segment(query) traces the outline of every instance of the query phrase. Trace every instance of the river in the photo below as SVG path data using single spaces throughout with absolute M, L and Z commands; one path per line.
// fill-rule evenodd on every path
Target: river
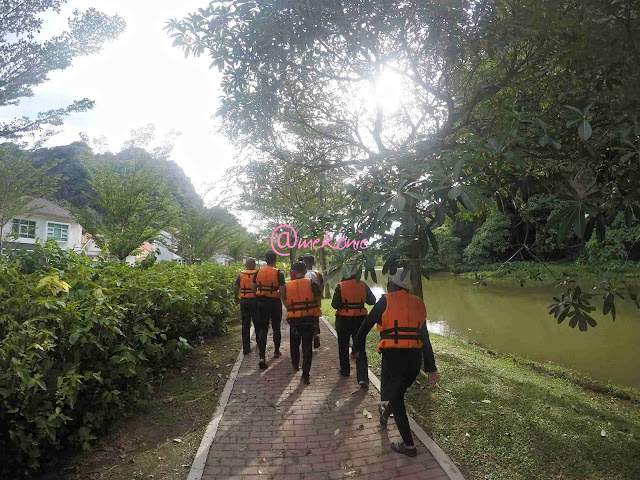
M 583 372 L 600 381 L 640 388 L 640 310 L 628 300 L 616 300 L 617 317 L 614 323 L 610 316 L 604 317 L 599 311 L 592 314 L 599 325 L 584 332 L 569 327 L 567 319 L 560 326 L 547 309 L 557 291 L 553 287 L 530 284 L 524 288 L 509 285 L 503 280 L 492 280 L 487 287 L 476 286 L 471 279 L 444 274 L 438 274 L 423 280 L 424 297 L 428 315 L 428 327 L 430 332 L 446 335 L 453 335 L 484 346 L 501 353 L 507 353 L 542 362 L 550 361 Z M 378 272 L 378 286 L 368 282 L 378 298 L 383 293 L 386 279 Z M 598 307 L 601 302 L 594 302 Z

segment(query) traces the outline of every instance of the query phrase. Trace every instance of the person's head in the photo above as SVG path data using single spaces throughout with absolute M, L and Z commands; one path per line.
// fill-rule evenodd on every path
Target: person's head
M 299 256 L 297 262 L 300 262 L 304 263 L 305 261 L 305 256 Z
M 275 252 L 271 251 L 267 251 L 265 254 L 264 259 L 268 266 L 275 266 L 277 260 L 277 256 Z
M 409 272 L 404 276 L 404 268 L 398 268 L 395 274 L 389 276 L 387 288 L 387 292 L 391 292 L 399 290 L 404 290 L 411 291 L 411 281 Z
M 313 255 L 309 254 L 304 257 L 304 262 L 307 267 L 308 270 L 312 269 L 315 263 L 315 258 Z
M 245 260 L 245 266 L 247 270 L 255 270 L 256 264 L 256 260 L 253 258 L 250 257 Z
M 292 266 L 291 274 L 291 278 L 294 279 L 304 278 L 306 274 L 307 270 L 306 265 L 302 262 L 295 262 Z

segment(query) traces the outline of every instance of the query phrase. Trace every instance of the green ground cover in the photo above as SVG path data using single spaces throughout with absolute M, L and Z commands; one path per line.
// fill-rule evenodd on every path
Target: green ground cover
M 429 388 L 420 376 L 407 396 L 412 415 L 459 467 L 467 479 L 599 479 L 637 479 L 640 472 L 640 392 L 633 389 L 599 384 L 575 372 L 549 364 L 540 364 L 512 356 L 501 355 L 457 339 L 432 334 L 431 338 L 442 380 L 438 387 Z M 379 375 L 380 357 L 376 351 L 377 337 L 373 331 L 368 338 L 367 347 L 372 370 Z M 335 312 L 330 306 L 330 300 L 323 300 L 323 312 L 332 323 Z

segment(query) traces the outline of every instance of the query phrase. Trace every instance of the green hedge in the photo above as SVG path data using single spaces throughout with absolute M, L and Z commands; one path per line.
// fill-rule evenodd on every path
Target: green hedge
M 142 269 L 110 263 L 93 263 L 49 244 L 30 253 L 22 254 L 13 262 L 0 264 L 0 450 L 6 460 L 0 463 L 0 478 L 25 477 L 45 464 L 58 449 L 71 446 L 88 448 L 110 421 L 121 416 L 138 398 L 150 391 L 153 378 L 169 366 L 183 359 L 190 346 L 188 342 L 225 332 L 227 319 L 235 309 L 231 291 L 236 269 L 209 264 L 191 267 L 163 263 Z

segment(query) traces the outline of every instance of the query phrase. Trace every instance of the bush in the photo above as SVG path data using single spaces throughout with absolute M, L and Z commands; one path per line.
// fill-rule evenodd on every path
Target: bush
M 461 239 L 453 235 L 450 229 L 446 224 L 434 230 L 434 234 L 438 244 L 438 253 L 430 251 L 426 258 L 427 262 L 426 267 L 432 270 L 442 270 L 453 271 L 457 270 L 461 262 L 462 257 L 461 252 Z
M 625 223 L 624 214 L 620 212 L 612 222 L 610 227 L 605 230 L 605 238 L 603 242 L 598 241 L 595 234 L 585 245 L 584 254 L 586 261 L 599 265 L 606 269 L 614 266 L 619 263 L 626 261 L 631 248 L 640 242 L 640 226 L 637 222 L 628 227 Z
M 500 260 L 502 255 L 510 248 L 510 232 L 511 222 L 509 217 L 497 211 L 493 211 L 489 215 L 485 222 L 477 231 L 474 235 L 471 242 L 464 250 L 464 260 L 469 264 L 474 265 L 485 264 Z
M 189 342 L 210 335 L 221 334 L 225 329 L 225 321 L 235 309 L 231 292 L 235 272 L 233 268 L 209 264 L 191 267 L 162 263 L 143 269 L 108 263 L 93 263 L 74 254 L 60 251 L 54 243 L 30 253 L 21 253 L 14 263 L 0 264 L 0 448 L 6 460 L 0 464 L 0 478 L 15 478 L 36 470 L 60 448 L 77 445 L 87 449 L 109 422 L 120 416 L 142 395 L 150 391 L 151 380 L 165 368 L 181 360 L 190 348 Z

